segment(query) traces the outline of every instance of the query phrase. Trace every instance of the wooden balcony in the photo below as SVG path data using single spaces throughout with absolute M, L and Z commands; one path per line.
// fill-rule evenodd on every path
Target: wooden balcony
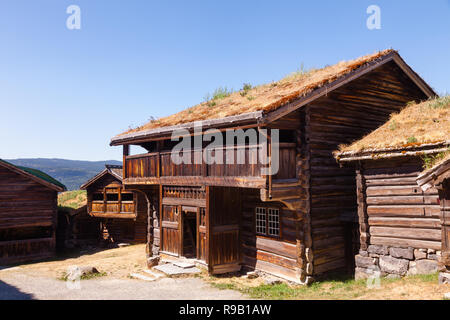
M 107 218 L 123 218 L 128 219 L 136 217 L 136 205 L 134 201 L 91 201 L 89 208 L 89 214 L 94 217 Z
M 209 161 L 202 161 L 203 153 L 210 157 L 215 157 L 217 151 L 208 152 L 203 149 L 199 149 L 190 151 L 191 163 L 185 164 L 176 164 L 171 160 L 172 152 L 168 151 L 126 156 L 124 160 L 124 184 L 154 184 L 175 185 L 179 184 L 200 185 L 213 185 L 258 188 L 265 188 L 271 179 L 275 180 L 296 178 L 296 149 L 294 143 L 280 143 L 279 161 L 280 165 L 278 173 L 270 178 L 262 174 L 262 169 L 268 166 L 260 163 L 257 159 L 258 146 L 241 146 L 225 147 L 221 149 L 223 160 L 220 164 L 214 163 L 209 165 Z M 237 164 L 238 151 L 244 158 L 243 164 Z M 233 148 L 232 152 L 226 152 Z

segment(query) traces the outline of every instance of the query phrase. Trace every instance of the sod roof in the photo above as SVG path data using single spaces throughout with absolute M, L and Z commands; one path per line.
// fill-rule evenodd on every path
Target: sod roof
M 398 113 L 392 114 L 390 119 L 383 125 L 359 140 L 349 145 L 342 145 L 337 153 L 338 157 L 347 156 L 355 156 L 363 154 L 382 152 L 387 153 L 402 150 L 416 150 L 426 146 L 429 148 L 436 145 L 440 150 L 450 143 L 450 96 L 444 96 L 417 103 L 410 103 Z
M 319 69 L 314 69 L 307 71 L 298 71 L 278 81 L 253 87 L 248 87 L 236 92 L 229 93 L 223 90 L 214 94 L 211 99 L 172 115 L 155 120 L 150 121 L 143 125 L 122 133 L 118 136 L 159 128 L 173 126 L 203 120 L 219 119 L 244 114 L 261 111 L 265 113 L 271 112 L 292 101 L 302 97 L 346 75 L 367 64 L 382 58 L 397 51 L 388 49 L 347 61 L 342 61 L 336 64 Z

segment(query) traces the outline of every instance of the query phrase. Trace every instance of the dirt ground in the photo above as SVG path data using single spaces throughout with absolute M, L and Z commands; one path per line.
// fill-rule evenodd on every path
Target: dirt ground
M 60 257 L 55 260 L 28 264 L 0 269 L 0 299 L 15 299 L 26 300 L 30 299 L 81 300 L 135 299 L 158 300 L 179 299 L 183 300 L 212 299 L 235 300 L 245 298 L 240 292 L 215 288 L 199 277 L 168 278 L 164 277 L 152 282 L 129 278 L 130 273 L 139 273 L 146 275 L 142 270 L 146 268 L 145 263 L 145 245 L 134 245 L 128 247 L 104 250 L 94 250 L 87 252 L 82 252 L 79 256 L 67 258 Z M 92 266 L 98 269 L 102 276 L 80 281 L 78 286 L 68 283 L 62 279 L 67 269 L 72 266 Z
M 227 300 L 255 298 L 264 299 L 360 299 L 403 300 L 407 299 L 430 300 L 441 300 L 445 292 L 450 292 L 450 285 L 438 285 L 436 275 L 407 277 L 403 279 L 382 279 L 378 287 L 368 288 L 365 281 L 357 281 L 349 279 L 319 281 L 309 287 L 288 285 L 289 284 L 265 285 L 264 278 L 248 279 L 241 275 L 209 276 L 205 271 L 199 275 L 179 278 L 164 278 L 151 282 L 129 278 L 131 273 L 140 273 L 145 275 L 145 245 L 133 245 L 124 248 L 106 249 L 95 249 L 70 256 L 59 257 L 54 260 L 27 264 L 0 270 L 0 299 L 189 299 L 223 299 Z M 70 266 L 92 266 L 98 269 L 102 276 L 87 280 L 81 280 L 81 290 L 68 289 L 65 281 L 61 280 Z
M 70 266 L 92 266 L 98 269 L 99 272 L 106 272 L 107 276 L 119 279 L 127 279 L 130 273 L 137 273 L 146 268 L 145 251 L 145 244 L 140 244 L 121 248 L 105 249 L 96 249 L 81 251 L 78 255 L 71 257 L 59 257 L 55 260 L 21 265 L 20 268 L 24 274 L 34 275 L 38 275 L 46 277 L 57 278 L 61 277 L 67 270 Z

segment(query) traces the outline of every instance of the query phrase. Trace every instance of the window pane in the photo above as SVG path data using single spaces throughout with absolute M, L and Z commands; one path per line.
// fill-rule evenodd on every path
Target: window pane
M 116 193 L 108 193 L 107 196 L 107 201 L 118 201 L 118 194 Z
M 131 193 L 122 193 L 121 196 L 122 201 L 133 201 L 133 194 Z
M 279 226 L 279 209 L 268 208 L 268 234 L 272 236 L 279 236 L 280 231 Z
M 261 234 L 266 234 L 266 210 L 265 208 L 257 207 L 256 210 L 256 233 Z
M 101 193 L 94 193 L 92 199 L 94 201 L 103 201 L 104 197 L 103 199 L 103 194 Z

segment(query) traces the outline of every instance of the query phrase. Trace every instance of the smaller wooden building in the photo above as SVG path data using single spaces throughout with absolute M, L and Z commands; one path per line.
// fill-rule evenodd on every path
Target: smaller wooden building
M 425 171 L 417 178 L 417 182 L 425 192 L 431 188 L 435 188 L 439 191 L 439 196 L 441 211 L 440 220 L 441 218 L 442 246 L 442 250 L 441 261 L 443 269 L 447 274 L 446 277 L 448 282 L 450 283 L 450 150 L 446 157 L 436 163 L 433 167 Z
M 426 167 L 436 159 L 442 157 L 449 150 L 450 124 L 450 99 L 446 97 L 432 99 L 416 104 L 409 104 L 400 112 L 392 116 L 387 123 L 358 141 L 348 146 L 343 146 L 335 155 L 341 165 L 353 165 L 356 169 L 357 202 L 360 233 L 360 250 L 355 259 L 357 278 L 370 276 L 377 272 L 381 275 L 393 274 L 398 275 L 430 273 L 437 271 L 445 234 L 441 230 L 445 224 L 441 222 L 441 213 L 446 211 L 440 208 L 447 201 L 442 201 L 443 193 L 439 191 L 437 185 L 429 184 L 422 190 L 416 181 Z
M 57 193 L 66 190 L 65 186 L 48 175 L 38 170 L 17 166 L 0 159 L 0 265 L 19 263 L 48 258 L 55 254 L 55 242 L 57 222 Z
M 143 193 L 125 190 L 122 184 L 122 166 L 106 165 L 105 169 L 81 186 L 81 189 L 87 190 L 87 213 L 92 217 L 100 219 L 102 234 L 103 239 L 113 242 L 123 241 L 139 243 L 145 243 L 147 240 L 147 202 Z

